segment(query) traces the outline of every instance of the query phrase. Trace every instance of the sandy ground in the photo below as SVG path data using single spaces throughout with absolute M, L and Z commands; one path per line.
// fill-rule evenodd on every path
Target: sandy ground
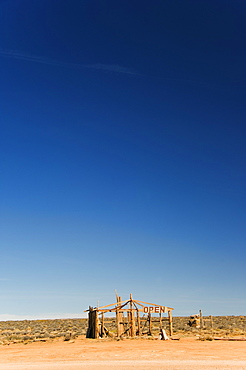
M 246 342 L 210 341 L 200 341 L 195 338 L 183 338 L 179 341 L 173 340 L 166 341 L 142 339 L 133 340 L 129 339 L 119 341 L 111 340 L 98 340 L 79 338 L 74 341 L 37 342 L 26 344 L 11 344 L 7 346 L 0 346 L 0 370 L 46 370 L 110 369 L 167 369 L 171 370 L 182 369 L 186 370 L 211 369 L 242 369 L 246 370 Z

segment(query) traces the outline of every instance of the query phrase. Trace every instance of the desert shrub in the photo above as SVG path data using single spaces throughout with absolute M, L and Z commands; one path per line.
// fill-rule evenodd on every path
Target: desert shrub
M 24 335 L 22 339 L 25 341 L 29 341 L 34 339 L 35 337 L 32 335 L 25 335 L 25 337 Z
M 58 319 L 54 320 L 37 320 L 11 321 L 0 322 L 0 342 L 4 343 L 8 341 L 23 341 L 25 336 L 32 339 L 25 340 L 28 342 L 34 338 L 38 340 L 66 337 L 67 333 L 72 333 L 71 338 L 86 334 L 87 326 L 87 319 L 67 319 L 61 320 Z M 217 316 L 213 318 L 213 333 L 219 336 L 230 335 L 246 335 L 246 316 Z M 200 329 L 192 328 L 187 325 L 189 317 L 177 317 L 173 316 L 173 328 L 174 334 L 189 335 L 201 334 Z M 111 333 L 115 328 L 115 319 L 109 318 L 105 320 L 105 325 Z M 210 321 L 204 321 L 205 327 L 203 330 L 203 335 L 211 335 L 211 326 Z M 168 321 L 163 317 L 163 328 L 168 332 Z M 153 331 L 157 333 L 158 331 L 158 323 L 156 322 L 153 326 Z

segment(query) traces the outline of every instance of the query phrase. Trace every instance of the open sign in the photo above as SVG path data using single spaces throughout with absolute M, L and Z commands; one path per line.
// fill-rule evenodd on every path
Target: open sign
M 165 313 L 167 312 L 166 307 L 162 306 L 147 306 L 143 307 L 143 312 L 146 313 Z

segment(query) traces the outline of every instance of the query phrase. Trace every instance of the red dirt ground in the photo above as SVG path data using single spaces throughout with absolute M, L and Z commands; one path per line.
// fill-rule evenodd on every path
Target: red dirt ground
M 0 370 L 55 370 L 64 369 L 68 370 L 87 369 L 165 369 L 173 370 L 182 369 L 188 370 L 209 369 L 246 369 L 246 341 L 242 342 L 238 341 L 201 341 L 196 338 L 182 338 L 178 341 L 174 340 L 163 341 L 157 340 L 140 339 L 110 340 L 105 339 L 99 340 L 88 339 L 81 337 L 73 341 L 69 341 L 65 342 L 60 340 L 45 342 L 37 342 L 26 344 L 13 344 L 0 346 Z

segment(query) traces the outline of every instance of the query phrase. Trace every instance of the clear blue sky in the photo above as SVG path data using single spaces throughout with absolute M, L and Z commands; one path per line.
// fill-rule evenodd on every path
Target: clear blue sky
M 114 303 L 114 289 L 126 300 L 131 292 L 135 298 L 175 308 L 174 315 L 188 315 L 203 310 L 205 315 L 245 314 L 246 244 L 245 154 L 246 42 L 246 3 L 242 0 L 156 0 L 152 1 L 70 0 L 0 0 L 0 113 L 1 127 L 0 150 L 0 240 L 1 248 L 0 271 L 0 318 L 40 317 L 80 317 L 89 305 Z

